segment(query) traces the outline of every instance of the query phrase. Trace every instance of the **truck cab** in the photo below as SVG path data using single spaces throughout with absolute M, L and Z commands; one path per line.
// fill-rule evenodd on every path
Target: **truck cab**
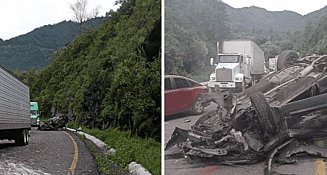
M 31 126 L 35 126 L 39 127 L 40 125 L 40 120 L 39 116 L 38 103 L 36 102 L 30 102 L 30 108 L 31 122 Z
M 246 79 L 249 79 L 250 74 L 249 67 L 249 63 L 250 57 L 246 55 L 240 54 L 218 54 L 216 58 L 217 59 L 211 58 L 210 63 L 211 65 L 215 65 L 215 69 L 213 73 L 210 75 L 210 79 L 208 83 L 209 88 L 214 88 L 215 86 L 219 86 L 219 88 L 224 89 L 237 89 L 235 90 L 240 91 L 244 90 L 246 83 Z
M 240 92 L 244 90 L 246 86 L 255 84 L 265 72 L 264 71 L 264 53 L 253 41 L 249 40 L 233 40 L 229 41 L 217 42 L 217 55 L 215 59 L 211 57 L 210 64 L 215 66 L 214 70 L 211 74 L 208 82 L 208 86 L 210 89 L 214 89 L 218 87 L 221 89 L 226 89 L 237 92 Z

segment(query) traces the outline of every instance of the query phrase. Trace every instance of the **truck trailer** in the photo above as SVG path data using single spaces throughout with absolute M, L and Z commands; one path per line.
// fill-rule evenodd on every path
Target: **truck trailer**
M 17 79 L 14 75 L 4 68 L 0 66 L 0 139 L 14 140 L 16 145 L 21 146 L 27 145 L 29 141 L 28 133 L 31 128 L 30 109 L 30 97 L 29 90 L 28 86 L 23 83 Z
M 215 65 L 215 69 L 211 75 L 208 84 L 209 88 L 214 88 L 217 86 L 222 89 L 234 89 L 238 91 L 244 90 L 246 86 L 250 84 L 254 84 L 265 73 L 264 58 L 264 53 L 253 41 L 249 40 L 233 40 L 231 41 L 225 41 L 221 43 L 217 43 L 217 47 L 218 53 L 216 58 L 211 58 L 210 63 L 211 65 Z M 222 44 L 222 49 L 223 50 L 219 51 L 219 44 Z

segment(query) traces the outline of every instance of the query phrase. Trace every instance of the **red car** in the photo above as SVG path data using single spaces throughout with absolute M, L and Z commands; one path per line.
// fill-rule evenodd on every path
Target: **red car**
M 205 106 L 203 106 L 201 98 L 204 94 L 208 93 L 208 89 L 207 87 L 202 85 L 195 81 L 186 77 L 174 75 L 165 75 L 165 116 L 186 112 L 191 112 L 194 114 L 200 114 L 202 113 Z

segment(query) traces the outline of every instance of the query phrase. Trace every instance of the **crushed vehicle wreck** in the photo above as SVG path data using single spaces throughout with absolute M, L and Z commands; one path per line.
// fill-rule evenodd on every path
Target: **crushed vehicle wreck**
M 295 149 L 292 155 L 283 153 L 282 149 L 290 149 L 288 145 L 297 144 L 298 152 L 302 151 L 312 155 L 327 156 L 321 151 L 309 151 L 313 149 L 320 150 L 312 144 L 315 139 L 327 137 L 327 127 L 324 125 L 327 120 L 327 74 L 326 70 L 327 66 L 327 55 L 321 56 L 316 55 L 300 58 L 296 52 L 287 50 L 281 53 L 278 59 L 277 66 L 278 71 L 268 75 L 260 80 L 260 82 L 249 88 L 239 94 L 223 96 L 218 94 L 209 94 L 207 99 L 218 104 L 217 109 L 203 114 L 189 130 L 176 128 L 167 144 L 165 149 L 169 149 L 174 146 L 178 146 L 187 158 L 191 160 L 195 158 L 210 158 L 221 164 L 235 164 L 254 163 L 268 158 L 267 173 L 272 173 L 271 166 L 272 160 L 277 151 L 282 151 L 279 155 L 280 160 L 287 162 L 292 162 L 291 157 L 297 153 Z
M 39 129 L 40 130 L 44 131 L 47 130 L 58 130 L 64 128 L 66 124 L 68 121 L 68 116 L 65 114 L 59 114 L 54 117 L 50 118 L 45 122 L 41 122 Z

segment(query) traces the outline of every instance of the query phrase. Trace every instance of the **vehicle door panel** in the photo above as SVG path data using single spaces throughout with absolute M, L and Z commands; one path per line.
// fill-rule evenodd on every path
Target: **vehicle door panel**
M 173 89 L 171 81 L 171 78 L 165 78 L 165 100 L 164 98 L 165 104 L 165 115 L 169 115 L 173 113 L 175 112 L 173 111 L 176 111 L 174 104 L 174 94 L 176 93 Z
M 189 85 L 187 80 L 186 79 L 178 78 L 173 78 L 174 81 L 173 81 L 176 88 L 174 95 L 174 100 L 173 104 L 175 108 L 176 112 L 182 112 L 187 110 L 190 108 L 190 104 L 192 104 L 192 91 L 190 91 Z

